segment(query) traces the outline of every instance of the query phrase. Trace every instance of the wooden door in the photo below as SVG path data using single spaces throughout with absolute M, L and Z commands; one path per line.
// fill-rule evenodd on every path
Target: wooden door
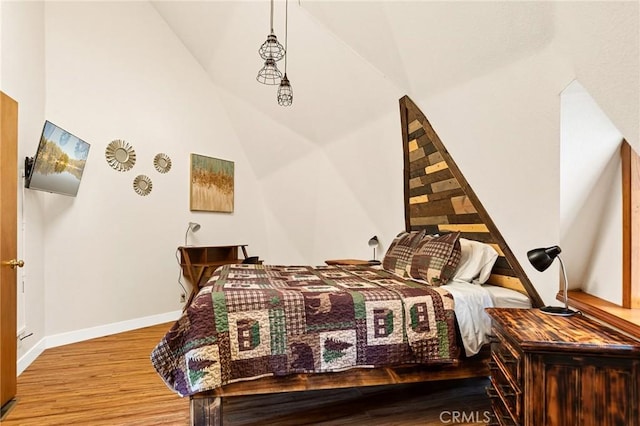
M 0 400 L 1 414 L 5 413 L 16 394 L 17 372 L 17 286 L 16 280 L 17 250 L 17 133 L 18 103 L 0 91 Z

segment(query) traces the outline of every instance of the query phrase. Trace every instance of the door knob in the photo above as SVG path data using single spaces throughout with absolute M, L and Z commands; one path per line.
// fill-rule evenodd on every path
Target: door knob
M 24 262 L 23 260 L 19 260 L 13 259 L 11 260 L 2 262 L 2 265 L 7 265 L 14 269 L 17 267 L 23 268 L 22 267 L 24 266 Z

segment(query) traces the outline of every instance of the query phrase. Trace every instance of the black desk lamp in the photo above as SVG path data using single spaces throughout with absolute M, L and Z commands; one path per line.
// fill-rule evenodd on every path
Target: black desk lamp
M 556 258 L 559 260 L 563 276 L 563 287 L 564 307 L 551 306 L 547 306 L 540 308 L 541 311 L 548 314 L 563 316 L 571 316 L 576 314 L 577 312 L 568 308 L 567 284 L 567 277 L 563 262 L 560 256 L 561 250 L 559 246 L 553 246 L 546 248 L 539 248 L 528 251 L 527 256 L 530 262 L 538 271 L 543 272 L 551 265 Z

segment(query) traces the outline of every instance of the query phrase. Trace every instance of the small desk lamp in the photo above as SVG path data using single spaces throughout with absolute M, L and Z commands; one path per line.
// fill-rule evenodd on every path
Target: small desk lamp
M 567 277 L 563 262 L 560 256 L 561 250 L 559 246 L 554 246 L 546 248 L 539 248 L 528 251 L 527 256 L 530 262 L 538 271 L 543 272 L 551 265 L 556 258 L 559 260 L 563 276 L 563 287 L 564 307 L 551 306 L 547 306 L 540 308 L 541 311 L 548 314 L 563 316 L 571 316 L 576 314 L 577 312 L 568 308 L 567 285 L 568 287 Z
M 376 257 L 376 247 L 380 246 L 379 245 L 379 241 L 377 236 L 373 236 L 368 242 L 369 247 L 373 247 L 373 257 L 372 261 L 375 262 L 377 262 Z
M 201 225 L 197 223 L 193 222 L 189 222 L 187 229 L 185 233 L 185 246 L 187 246 L 187 238 L 189 231 L 193 232 L 194 233 L 198 231 L 201 227 Z

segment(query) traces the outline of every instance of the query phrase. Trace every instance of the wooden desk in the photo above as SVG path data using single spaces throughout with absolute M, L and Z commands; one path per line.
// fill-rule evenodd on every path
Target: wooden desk
M 182 246 L 178 247 L 180 254 L 180 264 L 185 278 L 189 281 L 192 286 L 191 293 L 185 306 L 189 305 L 194 296 L 198 291 L 209 279 L 218 267 L 227 264 L 241 264 L 248 257 L 246 245 L 229 245 L 227 246 Z M 239 251 L 242 252 L 243 257 L 239 258 Z

